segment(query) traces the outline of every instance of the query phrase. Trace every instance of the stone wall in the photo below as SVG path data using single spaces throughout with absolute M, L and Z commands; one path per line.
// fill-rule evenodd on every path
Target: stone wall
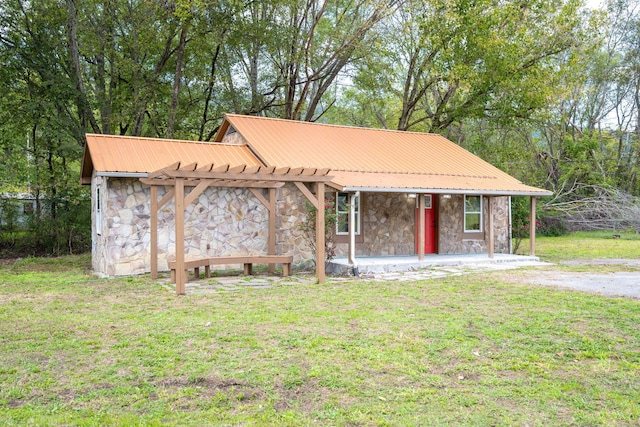
M 185 209 L 185 256 L 192 257 L 267 253 L 267 210 L 248 190 L 235 188 L 216 188 L 210 187 Z M 94 236 L 93 266 L 96 273 L 111 276 L 137 274 L 150 271 L 150 220 L 149 187 L 134 179 L 112 178 L 102 178 L 103 207 L 102 236 Z M 158 212 L 158 267 L 160 271 L 167 270 L 167 261 L 175 256 L 175 228 L 174 199 L 170 199 Z M 165 194 L 166 188 L 160 187 L 158 193 L 160 198 Z M 93 217 L 95 222 L 96 213 L 94 208 Z
M 276 250 L 277 254 L 290 255 L 294 255 L 294 266 L 302 263 L 309 264 L 315 263 L 315 256 L 312 248 L 309 242 L 311 237 L 306 236 L 301 229 L 300 225 L 306 216 L 307 208 L 305 204 L 306 198 L 293 183 L 288 183 L 277 191 L 276 236 Z M 332 193 L 326 193 L 328 197 Z
M 415 253 L 415 199 L 409 198 L 407 194 L 401 193 L 361 193 L 362 237 L 362 243 L 356 243 L 356 256 L 378 256 L 411 255 Z M 337 255 L 344 256 L 348 255 L 348 243 L 338 243 L 337 248 Z
M 485 232 L 488 228 L 488 207 L 487 198 L 483 196 L 483 236 L 479 238 L 475 236 L 470 237 L 464 233 L 464 195 L 452 195 L 451 198 L 440 197 L 439 214 L 439 254 L 487 253 L 488 234 Z M 509 197 L 492 197 L 492 210 L 494 217 L 494 252 L 499 253 L 509 253 L 509 242 L 510 238 L 509 225 Z
M 406 194 L 396 193 L 362 193 L 361 213 L 362 217 L 362 241 L 356 244 L 356 256 L 393 255 L 410 255 L 414 253 L 414 231 L 415 199 L 409 198 Z M 314 254 L 309 242 L 314 236 L 305 236 L 299 225 L 305 218 L 306 207 L 304 203 L 306 199 L 293 184 L 288 184 L 278 191 L 277 231 L 277 251 L 281 254 L 294 254 L 294 264 L 314 261 Z M 336 256 L 346 256 L 348 252 L 348 243 L 336 243 Z M 335 193 L 327 192 L 327 199 L 335 199 Z M 346 241 L 348 237 L 344 236 L 340 239 Z
M 149 187 L 134 179 L 94 177 L 92 182 L 93 256 L 93 268 L 96 273 L 108 276 L 126 275 L 144 273 L 150 271 L 150 220 Z M 268 253 L 268 211 L 247 189 L 210 187 L 185 209 L 185 256 L 192 257 Z M 415 251 L 415 200 L 402 193 L 361 193 L 362 235 L 356 245 L 356 256 L 374 256 L 413 255 Z M 278 254 L 290 254 L 294 256 L 294 264 L 312 263 L 314 256 L 310 243 L 314 236 L 306 237 L 300 227 L 306 213 L 305 196 L 290 182 L 277 190 L 276 237 L 276 250 Z M 468 238 L 463 232 L 463 195 L 455 195 L 447 199 L 439 197 L 439 254 L 487 252 L 486 233 L 480 238 Z M 172 199 L 158 211 L 158 266 L 160 271 L 167 270 L 167 261 L 175 256 L 175 229 L 174 200 Z M 495 238 L 495 252 L 509 252 L 508 197 L 495 197 L 492 204 L 494 216 Z M 97 225 L 95 190 L 101 187 L 102 223 Z M 348 243 L 337 243 L 336 251 L 337 256 L 347 256 Z M 483 197 L 484 209 L 484 231 L 488 227 L 487 199 Z M 159 198 L 165 194 L 166 188 L 159 187 Z M 327 193 L 327 198 L 334 198 L 336 193 Z M 346 242 L 348 236 L 343 236 L 341 241 Z

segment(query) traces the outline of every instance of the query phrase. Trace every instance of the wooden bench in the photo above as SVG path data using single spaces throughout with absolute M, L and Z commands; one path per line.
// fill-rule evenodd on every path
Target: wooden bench
M 233 256 L 211 257 L 185 260 L 184 265 L 185 270 L 193 269 L 195 278 L 199 279 L 200 267 L 205 267 L 205 277 L 210 278 L 210 265 L 216 265 L 239 264 L 244 264 L 244 275 L 252 275 L 252 264 L 270 264 L 281 263 L 283 266 L 283 276 L 289 276 L 291 273 L 291 265 L 293 261 L 293 256 L 273 255 L 259 255 L 255 256 Z M 169 261 L 168 264 L 171 271 L 171 280 L 175 284 L 176 261 Z

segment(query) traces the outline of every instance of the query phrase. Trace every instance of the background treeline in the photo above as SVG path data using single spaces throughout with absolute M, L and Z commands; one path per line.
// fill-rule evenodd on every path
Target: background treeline
M 576 0 L 329 0 L 221 0 L 3 0 L 0 4 L 0 134 L 1 252 L 55 253 L 86 250 L 90 246 L 88 189 L 80 187 L 78 177 L 85 132 L 211 140 L 225 112 L 424 132 L 439 132 L 522 180 L 554 191 L 556 195 L 543 206 L 558 226 L 637 227 L 639 219 L 640 89 L 640 7 L 637 0 L 611 1 L 592 11 Z M 6 194 L 29 193 L 36 200 L 26 213 L 23 202 Z

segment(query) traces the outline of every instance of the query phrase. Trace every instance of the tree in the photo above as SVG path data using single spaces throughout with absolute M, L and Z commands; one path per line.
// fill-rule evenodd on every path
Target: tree
M 486 118 L 505 121 L 520 117 L 529 117 L 532 112 L 544 108 L 553 92 L 558 71 L 556 58 L 574 47 L 581 38 L 580 29 L 579 2 L 572 0 L 560 2 L 525 1 L 496 4 L 488 0 L 470 2 L 465 0 L 449 1 L 434 1 L 412 0 L 406 2 L 399 12 L 385 20 L 383 33 L 380 38 L 384 48 L 360 62 L 356 83 L 358 87 L 373 95 L 380 93 L 389 109 L 382 114 L 386 123 L 395 122 L 398 130 L 417 130 L 441 132 L 466 119 Z M 389 103 L 385 100 L 390 97 L 396 101 Z

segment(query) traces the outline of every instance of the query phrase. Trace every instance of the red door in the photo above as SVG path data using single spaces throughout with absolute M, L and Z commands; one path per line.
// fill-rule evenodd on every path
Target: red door
M 425 194 L 425 201 L 424 246 L 424 254 L 431 254 L 436 253 L 437 223 L 437 218 L 436 209 L 434 205 L 435 197 L 430 194 Z M 415 254 L 419 252 L 418 242 L 419 238 L 417 229 L 418 231 L 419 212 L 417 207 L 416 209 L 415 220 L 416 227 Z

